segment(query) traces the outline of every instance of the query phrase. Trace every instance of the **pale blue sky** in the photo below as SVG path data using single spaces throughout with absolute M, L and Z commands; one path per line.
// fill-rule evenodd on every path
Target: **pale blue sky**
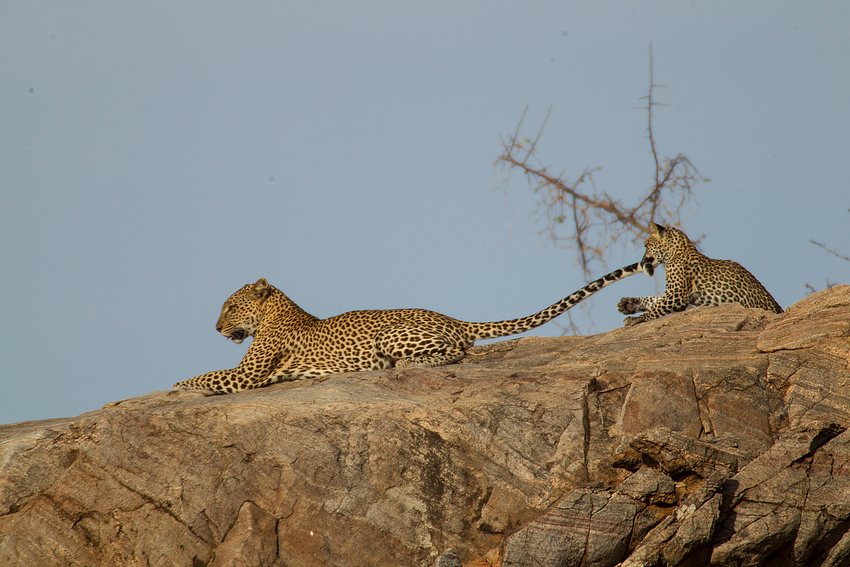
M 805 297 L 805 283 L 850 282 L 850 266 L 808 242 L 819 239 L 850 255 L 850 2 L 744 2 L 523 2 L 333 3 L 33 1 L 8 0 L 0 4 L 0 245 L 3 309 L 0 423 L 80 414 L 112 401 L 147 393 L 207 371 L 236 366 L 248 346 L 229 343 L 213 329 L 223 300 L 243 284 L 265 277 L 310 313 L 323 318 L 354 309 L 424 307 L 464 320 L 487 321 L 526 316 L 553 303 L 586 283 L 570 252 L 552 248 L 529 218 L 538 199 L 517 174 L 503 194 L 493 163 L 500 151 L 500 135 L 513 131 L 527 104 L 526 135 L 534 135 L 551 104 L 552 114 L 540 146 L 544 160 L 573 179 L 586 167 L 600 167 L 596 187 L 629 202 L 645 191 L 653 174 L 641 97 L 647 95 L 650 41 L 653 46 L 658 101 L 670 104 L 658 110 L 653 127 L 663 154 L 685 153 L 711 182 L 698 188 L 699 206 L 682 226 L 711 257 L 736 259 L 753 272 L 785 307 Z M 641 275 L 612 286 L 594 297 L 595 332 L 620 326 L 619 297 L 655 293 L 654 281 Z M 641 246 L 629 244 L 611 258 L 610 269 L 640 259 Z M 557 320 L 531 334 L 560 335 Z

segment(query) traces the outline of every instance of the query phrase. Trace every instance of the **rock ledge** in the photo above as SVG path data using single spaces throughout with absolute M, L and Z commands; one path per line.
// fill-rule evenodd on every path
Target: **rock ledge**
M 210 397 L 193 392 L 159 392 L 116 403 L 74 418 L 0 426 L 0 565 L 356 566 L 691 566 L 708 565 L 847 566 L 850 559 L 850 286 L 839 286 L 805 298 L 780 315 L 734 306 L 694 309 L 637 326 L 588 337 L 524 338 L 475 348 L 461 364 L 437 368 L 369 372 L 280 384 L 243 394 Z

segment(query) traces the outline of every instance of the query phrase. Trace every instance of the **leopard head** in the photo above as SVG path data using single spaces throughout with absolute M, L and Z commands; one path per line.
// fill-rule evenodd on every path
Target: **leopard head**
M 694 246 L 682 231 L 672 227 L 667 227 L 653 223 L 650 235 L 645 244 L 645 253 L 640 263 L 644 272 L 652 276 L 655 268 L 661 264 L 669 262 L 678 255 L 686 252 L 690 248 Z
M 244 341 L 248 336 L 252 336 L 256 333 L 265 310 L 265 303 L 273 289 L 263 277 L 253 284 L 247 284 L 228 298 L 224 303 L 216 325 L 216 330 L 229 339 L 238 344 Z

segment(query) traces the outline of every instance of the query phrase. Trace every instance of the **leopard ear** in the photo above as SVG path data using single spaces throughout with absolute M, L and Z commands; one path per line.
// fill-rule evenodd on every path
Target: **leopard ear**
M 261 278 L 253 285 L 252 289 L 253 295 L 258 299 L 263 299 L 267 297 L 271 292 L 271 287 L 268 282 L 265 278 Z
M 661 238 L 666 230 L 665 226 L 655 223 L 653 223 L 652 230 L 652 235 Z

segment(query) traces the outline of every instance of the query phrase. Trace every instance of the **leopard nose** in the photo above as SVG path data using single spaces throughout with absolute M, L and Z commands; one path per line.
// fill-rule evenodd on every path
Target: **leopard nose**
M 217 322 L 216 326 L 216 330 L 217 332 L 221 332 L 222 328 L 222 326 L 221 322 Z

